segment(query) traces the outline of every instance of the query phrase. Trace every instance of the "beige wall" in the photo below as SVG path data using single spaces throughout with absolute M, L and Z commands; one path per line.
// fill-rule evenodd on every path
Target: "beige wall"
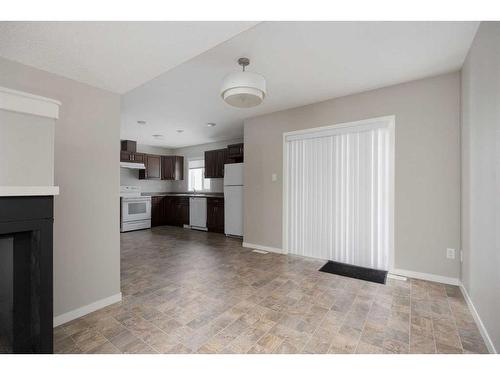
M 500 144 L 500 22 L 482 22 L 462 70 L 462 243 L 464 254 L 464 260 L 462 268 L 462 281 L 498 352 L 500 348 L 500 271 Z
M 460 188 L 459 165 L 460 77 L 458 72 L 436 77 L 420 80 L 283 111 L 246 120 L 244 127 L 245 155 L 245 190 L 244 241 L 248 243 L 281 248 L 282 242 L 282 133 L 290 131 L 389 115 L 396 115 L 395 136 L 395 268 L 439 275 L 454 278 L 459 277 L 459 259 L 452 260 L 446 259 L 446 248 L 459 248 L 459 220 Z M 272 173 L 278 174 L 278 182 L 271 182 Z
M 10 88 L 48 97 L 61 101 L 60 117 L 55 126 L 55 185 L 60 186 L 60 195 L 55 198 L 54 246 L 54 316 L 60 315 L 120 292 L 119 195 L 119 157 L 120 99 L 118 95 L 14 62 L 0 58 L 0 85 Z

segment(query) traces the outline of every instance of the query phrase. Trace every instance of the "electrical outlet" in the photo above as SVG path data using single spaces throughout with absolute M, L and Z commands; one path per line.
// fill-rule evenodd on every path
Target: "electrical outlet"
M 455 249 L 447 248 L 446 257 L 449 259 L 455 259 Z
M 271 176 L 271 180 L 272 182 L 276 182 L 277 180 L 277 174 L 275 173 L 274 172 Z

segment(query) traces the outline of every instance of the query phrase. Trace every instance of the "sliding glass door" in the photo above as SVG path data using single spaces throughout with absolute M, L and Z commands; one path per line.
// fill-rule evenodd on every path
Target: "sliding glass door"
M 380 269 L 389 270 L 392 266 L 393 256 L 394 126 L 393 116 L 285 134 L 284 235 L 284 244 L 289 253 Z

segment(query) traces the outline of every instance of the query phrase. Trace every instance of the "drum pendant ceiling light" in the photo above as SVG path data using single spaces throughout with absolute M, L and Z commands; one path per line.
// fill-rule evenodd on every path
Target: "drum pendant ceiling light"
M 238 59 L 238 63 L 242 68 L 242 72 L 232 73 L 225 77 L 221 89 L 221 97 L 226 103 L 232 106 L 242 108 L 249 108 L 259 105 L 264 99 L 266 95 L 266 83 L 265 79 L 262 75 L 245 71 L 246 66 L 250 65 L 250 59 L 242 57 Z

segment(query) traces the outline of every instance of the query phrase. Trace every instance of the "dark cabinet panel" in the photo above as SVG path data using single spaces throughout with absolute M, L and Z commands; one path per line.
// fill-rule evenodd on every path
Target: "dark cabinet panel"
M 183 180 L 184 178 L 184 157 L 182 156 L 175 156 L 175 180 Z
M 166 196 L 165 198 L 164 196 L 162 203 L 162 207 L 163 225 L 173 225 L 175 214 L 173 210 L 174 197 L 172 197 Z
M 161 158 L 160 156 L 150 155 L 146 155 L 146 160 L 147 160 L 146 164 L 147 178 L 150 179 L 160 179 L 161 175 Z
M 173 216 L 172 225 L 181 226 L 189 224 L 189 197 L 174 197 L 172 206 L 172 210 L 174 214 Z
M 224 165 L 226 161 L 227 155 L 227 149 L 221 149 L 217 150 L 205 151 L 205 178 L 224 178 Z
M 121 151 L 127 151 L 133 153 L 137 152 L 136 151 L 136 143 L 135 141 L 127 140 L 121 140 Z
M 156 155 L 145 155 L 144 160 L 146 170 L 139 170 L 139 179 L 161 179 L 161 157 Z
M 227 148 L 228 152 L 227 157 L 233 162 L 243 162 L 244 146 L 243 142 L 238 144 L 227 145 L 229 146 Z
M 132 154 L 133 160 L 134 162 L 143 163 L 147 162 L 146 161 L 146 155 L 141 153 L 134 153 Z
M 160 212 L 161 212 L 160 225 L 182 226 L 185 224 L 189 224 L 189 197 L 184 197 L 166 196 L 162 198 Z
M 184 156 L 162 156 L 162 179 L 167 180 L 184 180 Z
M 204 160 L 204 164 L 205 172 L 204 170 L 205 176 L 205 178 L 213 178 L 215 174 L 215 151 L 205 151 L 204 155 L 205 155 Z
M 172 157 L 168 156 L 162 156 L 162 179 L 165 180 L 173 180 L 175 176 L 175 161 Z
M 120 154 L 120 161 L 123 162 L 129 162 L 133 160 L 132 153 L 127 151 L 121 151 Z
M 163 198 L 165 197 L 159 196 L 153 196 L 152 198 L 151 209 L 151 223 L 152 227 L 158 226 L 160 225 L 164 225 L 164 217 Z
M 207 200 L 207 227 L 208 231 L 220 233 L 224 233 L 224 198 L 218 198 L 208 197 Z
M 145 163 L 146 161 L 146 155 L 141 153 L 137 153 L 126 151 L 120 151 L 120 161 L 123 162 L 130 162 Z

